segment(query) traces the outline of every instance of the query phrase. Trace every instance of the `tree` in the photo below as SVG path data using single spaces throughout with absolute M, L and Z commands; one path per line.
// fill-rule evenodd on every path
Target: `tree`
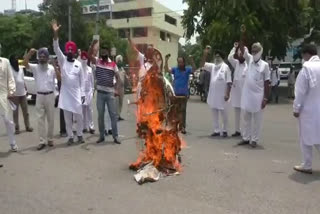
M 18 55 L 16 56 L 22 57 L 26 49 L 27 49 L 31 46 L 32 42 L 33 29 L 31 23 L 29 23 L 27 19 L 22 15 L 16 16 L 0 16 L 0 42 L 2 46 L 2 56 L 8 57 L 13 54 Z
M 195 32 L 200 35 L 202 41 L 202 45 L 211 44 L 214 49 L 220 49 L 226 52 L 230 50 L 234 41 L 240 40 L 240 26 L 244 23 L 247 29 L 246 38 L 246 45 L 249 46 L 254 42 L 259 41 L 264 45 L 265 53 L 270 53 L 273 57 L 283 58 L 286 54 L 286 50 L 289 42 L 297 38 L 301 38 L 310 30 L 310 26 L 317 26 L 319 18 L 315 19 L 318 9 L 311 6 L 317 1 L 313 0 L 245 0 L 241 1 L 233 0 L 184 0 L 190 7 L 184 12 L 183 21 L 183 25 L 186 30 L 186 34 L 189 39 Z

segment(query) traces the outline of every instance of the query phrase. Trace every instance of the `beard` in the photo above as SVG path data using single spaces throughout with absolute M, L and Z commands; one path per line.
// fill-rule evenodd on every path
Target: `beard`
M 67 53 L 67 61 L 72 62 L 74 61 L 73 53 Z

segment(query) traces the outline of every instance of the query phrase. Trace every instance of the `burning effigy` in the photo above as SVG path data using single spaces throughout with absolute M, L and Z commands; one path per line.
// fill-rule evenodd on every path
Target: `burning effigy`
M 182 144 L 182 140 L 179 135 L 179 127 L 180 123 L 177 112 L 177 108 L 175 104 L 178 98 L 175 95 L 172 87 L 169 81 L 164 76 L 162 72 L 162 57 L 159 51 L 155 50 L 154 64 L 148 70 L 142 80 L 140 80 L 137 92 L 137 100 L 135 103 L 137 106 L 136 119 L 137 117 L 137 127 L 136 131 L 139 138 L 142 139 L 144 145 L 142 147 L 137 161 L 130 165 L 130 169 L 138 171 L 135 178 L 138 183 L 142 183 L 146 181 L 155 181 L 159 179 L 161 175 L 170 175 L 179 173 L 181 170 L 181 158 L 180 153 Z

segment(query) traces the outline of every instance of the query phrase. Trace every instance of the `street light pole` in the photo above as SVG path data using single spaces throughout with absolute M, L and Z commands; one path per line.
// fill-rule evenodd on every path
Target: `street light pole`
M 97 6 L 96 21 L 95 29 L 95 33 L 97 36 L 99 31 L 99 27 L 98 24 L 99 26 L 99 22 L 100 8 L 100 0 L 97 0 Z
M 72 31 L 71 27 L 72 29 L 72 25 L 71 14 L 72 10 L 71 1 L 73 0 L 68 0 L 68 40 L 71 41 L 72 39 Z

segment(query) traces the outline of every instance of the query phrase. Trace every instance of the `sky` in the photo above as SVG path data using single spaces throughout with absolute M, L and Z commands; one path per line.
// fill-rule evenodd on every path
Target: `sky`
M 27 2 L 27 8 L 29 9 L 38 10 L 38 5 L 43 1 L 41 0 L 16 0 L 17 4 L 17 10 L 25 9 L 25 2 Z M 163 4 L 169 8 L 173 10 L 181 10 L 182 8 L 185 9 L 187 8 L 187 5 L 182 3 L 182 0 L 156 0 Z M 0 5 L 0 12 L 2 12 L 6 9 L 11 9 L 11 0 L 0 0 L 1 4 Z
M 183 0 L 156 0 L 161 3 L 170 9 L 176 11 L 180 11 L 177 13 L 181 13 L 182 15 L 182 11 L 180 10 L 187 9 L 187 4 L 183 4 L 182 1 Z M 25 1 L 27 4 L 27 8 L 29 9 L 38 10 L 38 5 L 43 1 L 41 0 L 16 0 L 17 6 L 17 10 L 25 9 Z M 0 0 L 0 12 L 2 12 L 6 9 L 11 9 L 11 0 Z M 185 43 L 185 40 L 183 38 L 179 41 L 183 44 Z M 196 42 L 194 40 L 196 39 L 192 38 L 191 41 L 192 43 Z

